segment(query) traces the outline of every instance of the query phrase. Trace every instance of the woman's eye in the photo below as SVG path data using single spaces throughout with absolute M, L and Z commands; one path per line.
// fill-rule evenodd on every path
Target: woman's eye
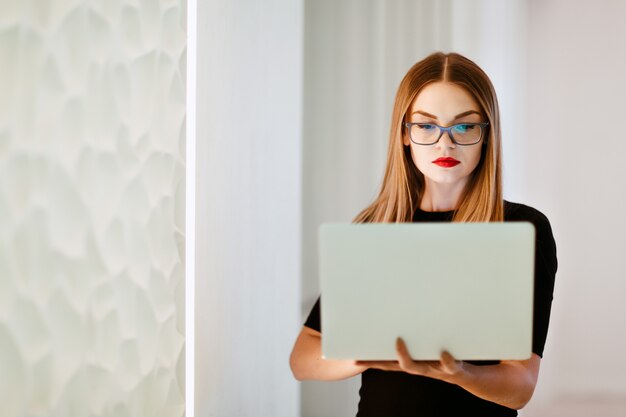
M 468 124 L 460 124 L 455 126 L 454 130 L 460 133 L 466 133 L 471 130 L 475 128 L 475 126 Z
M 435 129 L 435 125 L 431 124 L 417 124 L 418 128 L 424 130 L 428 131 L 429 130 Z

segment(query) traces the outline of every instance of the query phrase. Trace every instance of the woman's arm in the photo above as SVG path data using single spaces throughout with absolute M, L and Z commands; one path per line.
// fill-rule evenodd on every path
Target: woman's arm
M 537 381 L 541 358 L 533 353 L 531 359 L 519 361 L 503 361 L 498 365 L 478 366 L 456 360 L 447 352 L 443 353 L 440 361 L 415 361 L 411 358 L 407 348 L 403 341 L 399 338 L 397 342 L 398 361 L 358 361 L 354 364 L 390 371 L 400 371 L 442 380 L 459 386 L 471 393 L 483 399 L 514 409 L 520 409 L 525 406 L 532 397 Z
M 477 366 L 466 363 L 462 364 L 465 371 L 449 378 L 448 382 L 456 384 L 475 395 L 479 397 L 513 409 L 522 409 L 530 400 L 536 386 L 541 357 L 533 353 L 531 359 L 520 361 L 502 361 L 499 365 Z
M 321 357 L 321 333 L 308 327 L 303 326 L 292 351 L 290 358 L 290 366 L 295 378 L 300 381 L 305 380 L 339 380 L 348 378 L 361 373 L 368 368 L 366 366 L 356 365 L 353 360 L 326 360 Z

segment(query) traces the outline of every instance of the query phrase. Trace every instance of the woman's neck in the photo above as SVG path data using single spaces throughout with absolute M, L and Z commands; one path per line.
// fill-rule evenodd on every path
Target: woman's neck
M 420 200 L 420 209 L 424 211 L 436 212 L 457 210 L 461 196 L 465 187 L 465 182 L 462 183 L 448 184 L 435 183 L 427 179 L 426 180 L 423 196 Z

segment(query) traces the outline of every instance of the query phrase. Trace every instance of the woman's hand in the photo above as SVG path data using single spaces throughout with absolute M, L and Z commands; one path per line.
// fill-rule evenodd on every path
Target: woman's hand
M 441 357 L 439 361 L 416 361 L 412 359 L 404 341 L 400 337 L 396 341 L 396 347 L 398 355 L 398 361 L 355 361 L 356 365 L 366 366 L 372 369 L 377 369 L 389 371 L 399 371 L 406 372 L 410 374 L 426 376 L 432 378 L 448 381 L 452 377 L 457 377 L 464 372 L 464 363 L 461 361 L 456 361 L 454 357 L 446 351 L 442 352 Z
M 354 365 L 361 365 L 370 368 L 391 371 L 400 371 L 437 379 L 460 386 L 469 392 L 483 399 L 514 409 L 521 409 L 530 399 L 536 386 L 541 358 L 534 352 L 529 360 L 505 360 L 496 365 L 476 366 L 466 362 L 458 361 L 447 352 L 443 352 L 439 361 L 414 361 L 411 357 L 405 344 L 399 337 L 396 343 L 398 355 L 398 361 L 356 361 Z

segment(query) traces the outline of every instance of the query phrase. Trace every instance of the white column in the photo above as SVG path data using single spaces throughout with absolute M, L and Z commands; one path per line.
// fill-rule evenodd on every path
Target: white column
M 289 354 L 300 327 L 301 223 L 301 177 L 303 2 L 290 0 L 254 1 L 216 0 L 198 3 L 197 74 L 197 201 L 195 353 L 196 363 L 195 416 L 244 417 L 293 417 L 299 413 L 299 385 L 289 370 Z

